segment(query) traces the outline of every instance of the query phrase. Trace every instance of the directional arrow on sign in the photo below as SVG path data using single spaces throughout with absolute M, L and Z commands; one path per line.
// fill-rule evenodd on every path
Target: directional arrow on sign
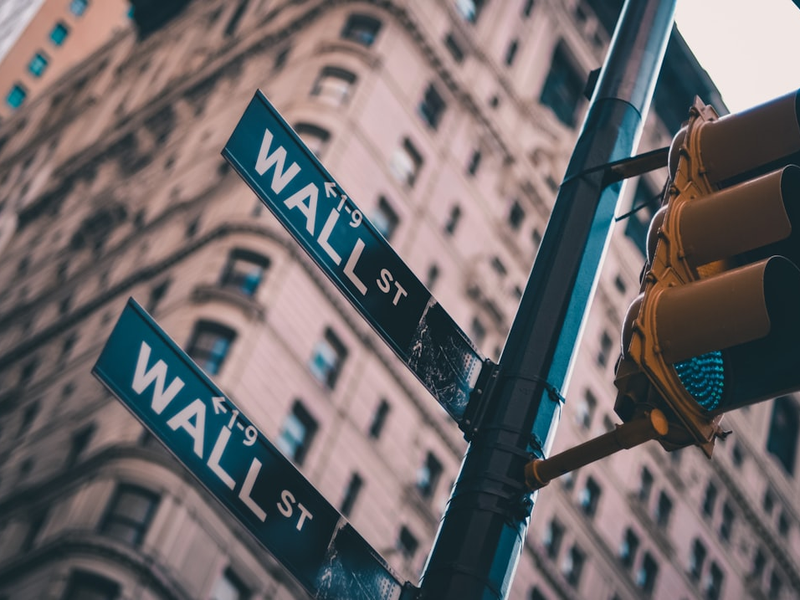
M 244 180 L 304 249 L 469 436 L 474 429 L 475 404 L 469 402 L 490 369 L 483 369 L 487 362 L 464 333 L 357 207 L 259 90 L 248 106 L 222 153 Z
M 383 560 L 324 498 L 176 344 L 134 300 L 130 299 L 113 330 L 94 367 L 93 373 L 175 456 L 222 505 L 269 551 L 288 569 L 315 599 L 401 600 L 404 590 L 414 590 L 410 584 L 404 585 Z

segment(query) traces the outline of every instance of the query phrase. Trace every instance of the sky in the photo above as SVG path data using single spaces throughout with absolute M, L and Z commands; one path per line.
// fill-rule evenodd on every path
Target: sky
M 719 90 L 730 112 L 737 112 L 800 88 L 800 9 L 790 0 L 678 0 L 676 11 L 677 27 L 700 63 L 709 74 Z

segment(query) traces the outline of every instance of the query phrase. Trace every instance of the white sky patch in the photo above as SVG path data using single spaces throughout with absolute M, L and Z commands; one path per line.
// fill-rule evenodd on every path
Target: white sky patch
M 731 112 L 737 112 L 800 88 L 800 9 L 790 0 L 678 0 L 676 14 L 677 27 L 700 63 L 714 81 Z

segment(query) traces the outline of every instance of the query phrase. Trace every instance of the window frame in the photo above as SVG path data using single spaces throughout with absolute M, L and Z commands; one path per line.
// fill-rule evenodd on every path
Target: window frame
M 152 490 L 137 484 L 124 482 L 118 484 L 106 507 L 103 517 L 98 528 L 99 533 L 137 548 L 143 543 L 160 503 L 160 495 Z M 145 510 L 141 519 L 121 511 L 129 507 L 124 505 L 132 500 L 144 502 Z M 133 508 L 138 512 L 140 507 L 138 505 Z M 133 535 L 129 540 L 128 532 Z M 121 531 L 115 531 L 118 527 Z
M 215 375 L 220 372 L 237 337 L 237 332 L 232 328 L 216 321 L 206 320 L 199 320 L 195 324 L 186 352 L 198 366 L 209 375 Z M 216 336 L 212 344 L 207 345 L 203 339 L 207 336 Z M 220 349 L 216 345 L 224 340 L 224 348 Z

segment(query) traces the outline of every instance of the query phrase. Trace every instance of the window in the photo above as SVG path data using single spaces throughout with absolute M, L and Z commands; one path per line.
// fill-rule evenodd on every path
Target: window
M 578 501 L 585 514 L 592 517 L 595 514 L 601 493 L 600 487 L 592 477 L 588 477 L 584 487 L 579 494 Z
M 560 524 L 557 520 L 552 519 L 549 523 L 547 528 L 544 533 L 543 540 L 543 544 L 549 557 L 553 559 L 558 555 L 564 534 L 564 526 Z
M 523 223 L 525 216 L 525 211 L 516 199 L 512 204 L 510 208 L 507 220 L 508 224 L 513 230 L 518 231 Z
M 471 176 L 475 176 L 479 168 L 482 156 L 480 150 L 476 149 L 471 156 L 470 160 L 467 167 L 467 173 Z
M 342 514 L 347 517 L 351 514 L 364 482 L 360 475 L 357 473 L 353 473 L 347 486 L 345 491 L 340 510 Z
M 638 497 L 641 502 L 648 503 L 654 480 L 653 477 L 649 470 L 643 466 L 640 477 L 640 484 L 638 493 Z
M 545 596 L 536 585 L 531 590 L 529 596 L 529 600 L 547 600 L 546 596 Z
M 331 389 L 334 387 L 343 367 L 344 362 L 347 356 L 347 349 L 331 329 L 327 328 L 324 333 L 324 337 L 315 345 L 309 364 L 309 368 L 318 380 Z
M 526 0 L 524 4 L 523 10 L 522 13 L 523 17 L 529 17 L 531 14 L 534 4 L 534 0 Z
M 40 52 L 35 53 L 28 66 L 28 70 L 33 76 L 37 77 L 41 77 L 44 73 L 48 65 L 48 61 L 45 55 Z
M 707 553 L 704 545 L 699 539 L 695 539 L 692 546 L 689 562 L 689 572 L 692 578 L 696 580 L 700 579 L 702 573 L 703 565 Z
M 90 442 L 95 430 L 95 426 L 90 424 L 79 431 L 72 436 L 69 452 L 66 459 L 65 464 L 68 467 L 75 465 Z
M 397 548 L 407 560 L 412 560 L 419 544 L 417 538 L 411 533 L 407 527 L 402 526 L 399 532 L 397 543 Z
M 187 354 L 196 362 L 198 366 L 211 375 L 218 374 L 226 358 L 231 345 L 237 334 L 231 329 L 218 323 L 207 321 L 200 321 L 196 325 L 190 342 L 188 346 Z
M 734 518 L 734 514 L 732 509 L 727 502 L 723 504 L 722 511 L 722 519 L 720 523 L 719 534 L 721 539 L 725 541 L 730 541 Z
M 788 474 L 793 475 L 795 463 L 799 425 L 798 408 L 791 398 L 784 396 L 774 401 L 767 446 L 767 450 L 777 458 Z
M 369 48 L 374 42 L 381 27 L 381 22 L 373 17 L 362 14 L 352 14 L 349 17 L 341 33 L 341 38 L 353 41 Z
M 238 5 L 232 15 L 225 28 L 224 33 L 225 37 L 229 37 L 234 34 L 243 16 L 249 2 L 249 0 L 240 0 Z
M 224 288 L 233 290 L 245 296 L 252 297 L 256 292 L 270 263 L 268 258 L 253 252 L 242 249 L 236 249 L 231 252 L 221 277 L 220 286 Z
M 712 516 L 714 511 L 714 507 L 717 495 L 717 489 L 715 485 L 711 482 L 709 482 L 706 488 L 705 494 L 702 507 L 703 513 L 708 516 Z
M 583 397 L 578 402 L 576 413 L 576 422 L 585 429 L 590 429 L 592 420 L 594 415 L 597 404 L 597 400 L 593 393 L 589 390 L 585 390 Z
M 606 331 L 603 331 L 600 340 L 600 349 L 597 358 L 597 362 L 600 367 L 606 367 L 613 347 L 613 340 Z
M 573 545 L 565 556 L 562 566 L 562 572 L 567 580 L 573 587 L 577 587 L 579 583 L 585 561 L 585 554 L 577 546 Z
M 401 146 L 397 148 L 390 161 L 390 169 L 398 181 L 412 188 L 415 183 L 423 163 L 422 157 L 408 138 L 405 138 Z
M 370 426 L 369 433 L 370 437 L 378 440 L 385 425 L 386 419 L 390 411 L 390 404 L 384 399 L 382 399 L 379 404 L 374 414 L 372 422 Z
M 756 579 L 760 578 L 763 574 L 766 563 L 766 557 L 762 549 L 760 547 L 754 555 L 751 572 L 751 576 Z
M 284 422 L 276 444 L 284 453 L 288 457 L 299 465 L 303 463 L 318 428 L 317 422 L 311 415 L 300 401 L 295 401 L 291 411 Z
M 75 571 L 70 575 L 64 595 L 62 600 L 114 600 L 119 597 L 120 588 L 119 584 L 111 580 L 96 574 L 84 571 Z
M 505 63 L 507 66 L 511 66 L 515 59 L 518 48 L 519 42 L 516 38 L 509 43 L 506 51 L 505 58 Z
M 656 562 L 650 554 L 651 553 L 645 553 L 641 566 L 636 575 L 636 585 L 647 595 L 651 594 L 654 588 L 656 579 L 658 572 L 658 566 Z
M 69 30 L 67 26 L 62 22 L 60 22 L 55 25 L 50 34 L 50 39 L 52 43 L 56 46 L 62 46 L 69 34 Z
M 790 523 L 787 516 L 783 510 L 779 516 L 778 523 L 778 531 L 780 535 L 784 538 L 788 536 L 789 531 L 790 527 Z
M 439 267 L 435 264 L 431 264 L 428 269 L 425 284 L 425 286 L 428 290 L 433 291 L 440 275 Z
M 215 585 L 209 600 L 244 600 L 248 597 L 250 592 L 242 581 L 229 567 L 221 575 Z
M 721 569 L 717 563 L 712 562 L 704 585 L 704 591 L 706 600 L 717 600 L 720 598 L 724 575 Z
M 775 502 L 773 494 L 771 490 L 767 489 L 765 493 L 763 498 L 762 507 L 764 511 L 767 515 L 771 514 L 775 506 Z
M 310 123 L 301 122 L 295 124 L 294 128 L 297 134 L 311 151 L 318 157 L 322 155 L 330 139 L 330 133 L 326 130 L 320 127 Z
M 660 204 L 660 194 L 654 194 L 651 188 L 644 179 L 640 179 L 635 192 L 632 205 L 632 213 L 628 216 L 625 228 L 625 235 L 636 244 L 643 256 L 647 256 L 646 248 L 649 226 L 652 219 Z
M 568 127 L 574 127 L 577 108 L 583 93 L 584 83 L 584 78 L 573 66 L 563 44 L 559 44 L 554 53 L 550 70 L 546 79 L 540 98 L 542 104 L 552 109 L 558 119 Z
M 22 419 L 17 434 L 20 435 L 29 430 L 38 414 L 39 410 L 38 402 L 35 402 L 26 408 L 23 414 Z
M 439 460 L 431 452 L 427 452 L 425 461 L 417 472 L 416 486 L 421 495 L 426 498 L 431 498 L 435 493 L 437 485 L 443 472 L 443 467 Z
M 469 23 L 476 23 L 480 15 L 485 0 L 455 0 L 455 6 L 459 14 Z
M 487 333 L 486 327 L 483 324 L 477 317 L 472 319 L 470 330 L 470 337 L 474 343 L 474 344 L 479 346 L 485 341 Z
M 418 108 L 419 113 L 427 124 L 433 129 L 437 129 L 446 107 L 444 100 L 431 83 L 426 90 L 422 100 Z
M 781 593 L 782 586 L 782 582 L 776 571 L 771 572 L 768 596 L 771 600 L 778 599 Z
M 158 308 L 161 302 L 165 297 L 170 285 L 171 281 L 170 279 L 166 279 L 152 289 L 151 290 L 146 307 L 147 313 L 153 314 Z
M 139 545 L 144 538 L 159 500 L 158 495 L 146 489 L 134 485 L 122 484 L 117 489 L 114 495 L 100 527 L 100 532 L 108 536 L 135 546 Z
M 657 524 L 661 527 L 665 527 L 669 524 L 673 503 L 667 494 L 663 490 L 659 495 L 658 502 L 655 508 L 654 518 Z
M 88 6 L 88 0 L 71 0 L 69 8 L 71 13 L 76 16 L 80 17 L 84 14 Z
M 461 218 L 461 210 L 458 205 L 454 205 L 451 209 L 448 218 L 447 222 L 445 224 L 444 231 L 449 235 L 453 235 L 458 225 Z
M 626 568 L 630 568 L 634 563 L 637 550 L 639 546 L 639 538 L 629 527 L 625 532 L 619 551 L 619 556 L 622 563 Z
M 465 55 L 460 45 L 453 36 L 452 34 L 448 34 L 445 39 L 445 45 L 448 50 L 455 61 L 459 63 L 463 61 Z
M 7 105 L 13 109 L 19 108 L 22 104 L 27 96 L 27 90 L 20 84 L 18 83 L 13 85 L 7 96 L 6 101 Z
M 379 199 L 376 207 L 370 218 L 370 220 L 375 227 L 383 236 L 389 242 L 393 234 L 399 224 L 399 217 L 386 198 L 382 195 Z
M 732 461 L 737 468 L 741 468 L 744 461 L 744 453 L 742 449 L 740 444 L 738 442 L 734 444 L 731 455 Z
M 39 509 L 31 515 L 26 533 L 21 545 L 20 549 L 22 552 L 26 552 L 32 549 L 42 529 L 47 518 L 47 509 Z
M 339 106 L 345 104 L 349 99 L 352 88 L 356 80 L 356 74 L 341 68 L 333 66 L 326 66 L 322 70 L 314 83 L 311 91 L 311 95 L 335 106 Z

